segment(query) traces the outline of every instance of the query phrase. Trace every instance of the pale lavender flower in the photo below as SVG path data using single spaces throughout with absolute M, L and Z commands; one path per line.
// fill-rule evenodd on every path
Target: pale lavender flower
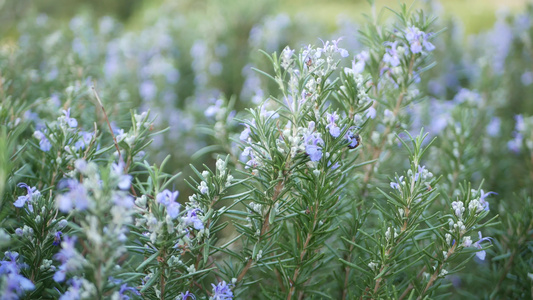
M 394 189 L 400 190 L 400 184 L 402 183 L 404 176 L 402 176 L 398 178 L 398 183 L 396 182 L 392 182 L 390 183 L 390 187 Z
M 121 285 L 119 292 L 119 300 L 127 300 L 131 299 L 131 297 L 125 294 L 128 292 L 135 295 L 139 296 L 141 295 L 139 291 L 136 289 L 127 285 L 127 283 L 125 283 Z
M 212 299 L 215 300 L 224 300 L 233 299 L 233 293 L 231 290 L 229 285 L 224 281 L 218 283 L 218 285 L 212 284 L 211 284 L 213 288 L 213 294 Z
M 383 61 L 390 64 L 393 67 L 397 67 L 400 63 L 400 59 L 397 52 L 397 41 L 393 42 L 387 42 L 384 44 L 390 48 L 386 48 L 386 52 L 383 57 Z
M 49 140 L 44 133 L 38 130 L 34 132 L 33 136 L 39 140 L 39 146 L 42 151 L 47 152 L 51 149 L 52 146 Z
M 204 228 L 203 222 L 198 217 L 197 213 L 200 209 L 190 209 L 187 213 L 187 215 L 183 217 L 183 222 L 185 226 L 190 226 L 192 225 L 196 230 L 200 230 Z
M 523 137 L 522 134 L 515 132 L 514 134 L 514 138 L 507 143 L 508 149 L 515 153 L 519 153 L 522 146 L 523 141 Z
M 482 188 L 480 191 L 480 200 L 479 200 L 481 205 L 483 206 L 485 211 L 489 211 L 489 205 L 488 201 L 485 200 L 485 198 L 492 194 L 496 195 L 498 194 L 494 192 L 490 192 L 484 193 L 484 192 Z
M 204 115 L 207 117 L 212 117 L 216 115 L 220 110 L 224 102 L 222 99 L 217 99 L 214 104 L 208 107 L 205 111 Z
M 19 273 L 20 271 L 20 265 L 16 263 L 19 256 L 20 255 L 16 252 L 11 252 L 7 251 L 6 253 L 5 251 L 5 257 L 7 258 L 1 261 L 0 262 L 0 274 Z
M 532 84 L 533 82 L 533 72 L 527 71 L 528 72 L 524 72 L 521 76 L 521 81 L 524 86 L 528 86 Z
M 373 106 L 369 107 L 366 111 L 366 117 L 371 118 L 369 119 L 374 119 L 376 117 L 376 113 L 377 113 L 375 108 Z
M 354 59 L 352 62 L 352 67 L 351 71 L 355 74 L 359 74 L 363 72 L 366 65 L 366 60 L 367 62 L 370 57 L 368 51 L 362 51 L 354 57 Z
M 515 130 L 518 132 L 522 132 L 525 131 L 526 128 L 523 116 L 520 114 L 514 116 L 516 122 L 515 126 Z
M 65 116 L 65 119 L 68 125 L 72 128 L 74 128 L 78 126 L 78 123 L 76 119 L 70 117 L 70 108 L 67 109 L 69 110 L 64 110 L 62 111 Z
M 455 95 L 454 99 L 453 99 L 455 103 L 462 103 L 466 102 L 475 105 L 481 103 L 483 100 L 480 94 L 474 91 L 465 88 L 461 88 L 459 92 Z
M 121 192 L 119 193 L 115 193 L 113 196 L 113 200 L 115 205 L 126 208 L 133 208 L 134 204 L 134 199 L 130 195 L 123 193 L 125 192 Z
M 410 48 L 412 53 L 420 53 L 422 50 L 422 46 L 420 40 L 420 39 L 422 32 L 417 28 L 413 26 L 406 28 L 405 35 L 405 37 L 409 43 L 410 44 Z
M 474 246 L 479 249 L 482 249 L 481 243 L 484 241 L 489 241 L 493 239 L 490 237 L 482 237 L 482 234 L 479 230 L 478 235 L 479 233 L 479 239 L 478 241 L 474 243 Z M 486 252 L 485 250 L 481 250 L 481 251 L 476 252 L 476 256 L 481 260 L 484 260 L 486 256 Z
M 339 39 L 335 40 L 332 41 L 332 43 L 336 52 L 340 53 L 341 57 L 347 57 L 349 56 L 349 52 L 345 49 L 343 48 L 339 48 L 338 46 L 338 42 L 339 42 L 344 38 L 340 37 Z
M 84 210 L 89 207 L 89 200 L 87 191 L 85 187 L 75 179 L 68 179 L 60 182 L 58 186 L 59 189 L 63 189 L 61 188 L 66 187 L 70 190 L 66 193 L 57 196 L 56 201 L 56 205 L 61 212 L 68 213 L 73 209 Z
M 125 165 L 122 161 L 118 163 L 113 163 L 111 168 L 112 174 L 113 175 L 118 178 L 118 182 L 117 186 L 122 190 L 126 190 L 130 188 L 132 177 L 131 175 L 125 174 L 124 173 L 124 167 Z
M 328 123 L 326 126 L 326 129 L 329 129 L 330 134 L 334 137 L 336 138 L 337 137 L 340 135 L 340 129 L 336 124 L 335 122 L 339 119 L 339 117 L 335 111 L 333 114 L 329 113 L 326 114 L 326 119 Z
M 155 99 L 157 92 L 157 87 L 154 82 L 150 80 L 146 80 L 141 83 L 139 87 L 139 92 L 144 101 L 151 101 Z
M 251 132 L 251 130 L 250 125 L 246 124 L 244 124 L 245 128 L 241 133 L 240 136 L 240 140 L 243 141 L 247 141 Z
M 171 219 L 175 219 L 179 214 L 180 208 L 181 205 L 177 202 L 176 201 L 177 196 L 178 198 L 179 193 L 178 191 L 172 192 L 167 189 L 158 194 L 156 197 L 156 201 L 159 203 L 163 204 L 166 208 L 168 216 L 170 216 Z
M 500 118 L 496 117 L 494 117 L 487 126 L 486 129 L 488 135 L 492 137 L 496 137 L 500 134 L 501 122 Z
M 260 109 L 260 116 L 266 119 L 271 118 L 271 119 L 275 119 L 279 118 L 279 114 L 278 113 L 274 111 L 270 111 L 266 110 L 265 105 L 263 104 Z
M 17 264 L 17 259 L 19 255 L 17 252 L 6 252 L 5 255 L 7 259 L 0 261 L 0 275 L 5 274 L 4 281 L 3 290 L 0 290 L 1 299 L 19 299 L 19 297 L 23 296 L 25 291 L 33 290 L 35 286 L 32 281 L 25 277 L 19 274 L 22 267 L 28 267 L 24 264 Z
M 157 202 L 162 204 L 165 206 L 167 206 L 173 202 L 175 202 L 175 201 L 179 194 L 179 191 L 177 191 L 171 192 L 170 190 L 166 189 L 165 190 L 161 192 L 156 196 L 156 200 Z
M 78 134 L 79 138 L 78 139 L 75 143 L 74 146 L 76 150 L 84 149 L 88 146 L 93 138 L 94 134 L 93 132 L 80 131 Z
M 322 148 L 318 145 L 323 145 L 324 143 L 322 139 L 313 132 L 315 125 L 315 124 L 312 120 L 309 124 L 308 129 L 308 133 L 304 134 L 304 140 L 306 152 L 309 156 L 311 160 L 315 162 L 320 160 L 322 156 L 322 151 L 321 153 Z
M 74 278 L 70 280 L 69 279 L 70 286 L 68 290 L 58 299 L 60 300 L 79 300 L 81 299 L 80 290 L 82 286 L 82 280 L 78 278 Z
M 193 299 L 191 300 L 196 300 L 196 297 L 191 292 L 187 291 L 185 293 L 181 292 L 179 296 L 182 298 L 179 300 L 187 300 L 189 298 Z
M 171 218 L 172 219 L 176 219 L 179 214 L 181 204 L 180 206 L 180 204 L 176 202 L 172 202 L 166 207 L 167 209 L 167 213 Z
M 65 236 L 63 241 L 61 243 L 62 249 L 58 253 L 54 255 L 54 259 L 59 260 L 62 264 L 52 278 L 57 282 L 63 282 L 65 279 L 67 271 L 73 271 L 74 269 L 73 264 L 69 263 L 71 259 L 76 259 L 77 255 L 75 248 L 75 244 L 77 237 L 73 237 Z
M 36 187 L 31 187 L 24 183 L 20 183 L 16 185 L 21 188 L 26 188 L 27 192 L 27 194 L 22 196 L 19 196 L 17 200 L 14 202 L 14 206 L 20 208 L 22 208 L 28 201 L 28 204 L 30 211 L 33 211 L 33 207 L 32 207 L 31 203 L 34 197 L 38 197 L 40 196 L 40 192 L 38 191 Z
M 405 37 L 409 43 L 410 49 L 413 54 L 421 53 L 424 47 L 429 53 L 435 49 L 434 45 L 428 41 L 428 37 L 432 34 L 427 34 L 415 27 L 411 26 L 406 29 L 405 33 Z

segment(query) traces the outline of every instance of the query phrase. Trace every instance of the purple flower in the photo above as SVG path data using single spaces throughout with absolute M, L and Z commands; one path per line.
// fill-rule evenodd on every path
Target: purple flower
M 38 130 L 34 132 L 33 136 L 39 140 L 39 146 L 42 151 L 47 152 L 51 149 L 52 146 L 49 140 L 44 133 Z
M 500 118 L 496 117 L 494 117 L 487 126 L 486 129 L 488 135 L 492 137 L 496 137 L 500 134 L 501 122 Z
M 20 268 L 16 261 L 19 256 L 20 255 L 16 252 L 9 252 L 9 251 L 5 253 L 5 257 L 10 260 L 4 260 L 0 261 L 0 274 L 18 273 L 20 272 Z
M 32 281 L 19 274 L 11 273 L 5 277 L 4 290 L 0 292 L 2 295 L 2 299 L 19 299 L 19 296 L 23 295 L 25 291 L 34 290 L 35 286 Z
M 479 200 L 481 204 L 484 208 L 485 211 L 489 211 L 489 203 L 484 199 L 488 196 L 492 194 L 498 195 L 496 194 L 498 193 L 492 192 L 483 193 L 485 192 L 481 189 L 480 191 L 481 195 L 480 196 L 480 200 Z
M 117 193 L 113 195 L 114 204 L 121 207 L 128 208 L 133 208 L 134 204 L 134 199 L 130 195 L 126 194 L 123 192 L 119 193 Z
M 311 161 L 315 161 L 315 162 L 320 160 L 322 156 L 322 151 L 321 153 L 322 148 L 318 145 L 323 145 L 324 143 L 322 139 L 315 133 L 313 131 L 315 127 L 315 124 L 312 120 L 309 124 L 308 129 L 308 133 L 304 134 L 304 140 L 306 152 L 309 156 L 311 160 Z
M 204 114 L 206 117 L 210 117 L 214 116 L 219 112 L 221 107 L 224 103 L 225 102 L 221 99 L 217 99 L 214 104 L 210 106 L 205 110 Z
M 424 47 L 427 51 L 431 52 L 435 49 L 434 45 L 428 41 L 428 37 L 430 37 L 431 33 L 427 34 L 415 27 L 411 26 L 406 29 L 405 33 L 405 37 L 410 45 L 410 49 L 413 54 L 421 53 Z
M 157 202 L 162 204 L 166 207 L 167 213 L 171 218 L 171 219 L 175 219 L 179 214 L 180 208 L 181 205 L 177 202 L 175 201 L 179 194 L 179 192 L 178 191 L 172 192 L 167 189 L 158 194 L 156 197 Z
M 339 117 L 335 111 L 333 114 L 327 113 L 326 115 L 326 119 L 328 123 L 328 125 L 326 125 L 326 129 L 329 129 L 330 134 L 334 137 L 336 138 L 337 137 L 340 135 L 340 129 L 336 124 L 335 122 L 337 121 Z
M 196 300 L 196 297 L 191 292 L 187 291 L 184 293 L 180 293 L 181 300 L 186 300 L 190 297 L 191 299 Z
M 240 136 L 240 140 L 243 141 L 247 141 L 251 132 L 250 126 L 248 124 L 244 124 L 245 128 L 241 133 Z
M 187 215 L 183 217 L 183 222 L 185 226 L 189 226 L 193 225 L 193 226 L 196 230 L 200 230 L 204 228 L 203 222 L 198 218 L 197 211 L 199 211 L 199 209 L 194 208 L 196 209 L 190 209 L 187 213 Z
M 94 135 L 94 133 L 92 132 L 80 131 L 78 134 L 79 138 L 78 139 L 75 143 L 74 146 L 77 150 L 84 149 L 89 145 Z
M 24 183 L 19 183 L 17 186 L 21 188 L 26 188 L 27 192 L 27 194 L 23 196 L 19 196 L 17 200 L 14 202 L 14 206 L 20 208 L 24 206 L 26 202 L 32 202 L 34 196 L 37 197 L 41 196 L 39 191 L 38 191 L 36 187 L 31 187 Z M 30 203 L 29 204 L 30 211 L 34 211 Z
M 179 191 L 171 192 L 170 190 L 166 189 L 165 190 L 159 193 L 156 197 L 156 201 L 159 203 L 163 204 L 164 206 L 168 206 L 170 203 L 175 202 L 175 201 L 179 194 Z
M 332 43 L 336 52 L 340 53 L 341 57 L 348 57 L 349 55 L 349 54 L 347 50 L 343 48 L 339 48 L 338 46 L 338 42 L 339 42 L 344 38 L 340 37 L 339 39 L 335 40 L 332 41 Z
M 62 111 L 65 116 L 65 119 L 68 125 L 72 128 L 74 128 L 78 126 L 78 123 L 76 119 L 70 117 L 70 108 L 67 109 L 69 110 L 64 110 Z
M 213 290 L 213 294 L 212 299 L 217 300 L 224 300 L 233 299 L 233 293 L 230 288 L 228 284 L 224 281 L 218 283 L 218 285 L 212 284 Z
M 125 293 L 128 292 L 129 292 L 135 295 L 136 295 L 140 296 L 140 292 L 136 289 L 127 285 L 127 283 L 125 283 L 121 285 L 119 292 L 119 300 L 128 300 L 132 298 Z
M 366 65 L 366 61 L 370 58 L 368 51 L 362 51 L 361 53 L 357 54 L 352 62 L 352 67 L 351 71 L 355 74 L 359 74 L 363 72 Z
M 519 153 L 522 146 L 523 141 L 523 137 L 522 134 L 515 132 L 514 135 L 514 139 L 511 140 L 507 142 L 508 149 L 515 153 Z
M 172 202 L 166 207 L 167 209 L 167 213 L 171 218 L 172 219 L 176 219 L 179 214 L 181 204 L 180 206 L 180 204 L 176 202 Z
M 386 49 L 386 52 L 383 57 L 383 61 L 390 64 L 392 67 L 396 67 L 400 64 L 400 60 L 397 51 L 397 41 L 396 41 L 392 43 L 390 42 L 386 42 L 385 45 L 390 47 Z
M 70 280 L 69 279 L 70 287 L 66 293 L 60 296 L 59 300 L 77 300 L 81 299 L 80 292 L 80 291 L 82 284 L 82 280 L 78 278 L 74 278 Z
M 31 281 L 20 274 L 20 269 L 23 267 L 28 267 L 24 264 L 17 264 L 17 259 L 19 255 L 17 252 L 6 252 L 5 255 L 7 259 L 0 261 L 0 274 L 5 274 L 4 281 L 4 285 L 3 290 L 0 290 L 1 299 L 19 299 L 19 296 L 23 296 L 25 291 L 33 290 L 35 287 Z
M 516 122 L 515 126 L 515 130 L 519 132 L 525 131 L 525 127 L 526 128 L 523 116 L 520 114 L 514 116 Z
M 396 182 L 392 182 L 390 183 L 390 187 L 394 189 L 400 190 L 400 185 L 402 182 L 404 177 L 402 176 L 398 178 L 398 183 Z
M 157 92 L 157 87 L 154 82 L 150 80 L 146 80 L 141 83 L 139 87 L 139 92 L 144 101 L 151 101 L 155 99 Z
M 474 243 L 474 247 L 479 248 L 477 249 L 482 249 L 481 243 L 484 241 L 489 241 L 493 239 L 491 237 L 487 237 L 483 238 L 482 235 L 482 234 L 479 230 L 478 235 L 479 233 L 479 239 L 478 241 Z M 476 253 L 476 255 L 480 260 L 484 260 L 486 256 L 486 252 L 485 250 L 481 250 Z
M 376 109 L 372 106 L 368 108 L 366 112 L 367 112 L 366 115 L 368 118 L 373 119 L 376 117 Z
M 57 282 L 63 282 L 65 279 L 67 271 L 73 271 L 76 267 L 76 263 L 71 263 L 71 260 L 75 260 L 78 255 L 75 249 L 75 244 L 77 237 L 71 237 L 65 236 L 63 241 L 61 243 L 62 249 L 58 253 L 54 255 L 54 259 L 59 261 L 63 264 L 59 268 L 59 270 L 54 274 L 53 279 Z
M 124 165 L 125 165 L 122 161 L 118 163 L 113 163 L 111 169 L 111 174 L 118 178 L 118 182 L 117 186 L 122 190 L 126 190 L 130 188 L 132 177 L 131 175 L 124 174 Z
M 60 182 L 58 186 L 60 189 L 65 186 L 70 190 L 66 193 L 57 196 L 56 201 L 56 205 L 61 212 L 68 213 L 73 209 L 84 210 L 89 207 L 89 200 L 87 191 L 85 187 L 75 179 L 68 179 Z

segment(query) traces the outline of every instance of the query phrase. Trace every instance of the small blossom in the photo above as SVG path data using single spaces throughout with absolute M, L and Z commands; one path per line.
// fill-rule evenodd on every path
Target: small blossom
M 233 293 L 230 288 L 228 284 L 224 281 L 218 283 L 218 285 L 212 284 L 211 284 L 213 288 L 213 294 L 211 298 L 209 299 L 216 300 L 224 300 L 233 299 Z
M 386 50 L 386 52 L 383 57 L 383 61 L 389 64 L 391 65 L 389 66 L 395 67 L 399 65 L 400 64 L 400 60 L 399 55 L 397 51 L 397 41 L 393 42 L 386 42 L 385 45 L 389 47 Z
M 181 292 L 179 297 L 181 297 L 181 299 L 178 298 L 178 300 L 186 300 L 190 298 L 193 300 L 196 300 L 196 297 L 191 292 L 187 291 L 185 293 Z
M 470 247 L 472 245 L 472 241 L 470 236 L 466 236 L 463 240 L 463 244 L 462 242 L 463 247 Z
M 463 202 L 459 201 L 455 201 L 453 202 L 452 203 L 452 208 L 454 211 L 456 216 L 460 218 L 462 218 L 462 215 L 465 210 Z
M 482 237 L 482 233 L 480 231 L 478 232 L 479 236 L 479 240 L 475 243 L 474 244 L 475 247 L 479 249 L 482 249 L 481 243 L 484 241 L 489 241 L 493 239 L 489 237 Z M 485 250 L 481 250 L 476 253 L 476 255 L 480 260 L 484 260 L 486 256 L 486 252 Z
M 485 200 L 485 198 L 492 194 L 496 194 L 496 195 L 498 194 L 494 192 L 490 192 L 484 193 L 484 192 L 481 188 L 480 193 L 480 197 L 479 201 L 485 211 L 489 211 L 489 205 L 488 201 Z
M 400 190 L 400 184 L 404 184 L 403 183 L 404 176 L 402 176 L 398 178 L 398 182 L 392 182 L 390 183 L 390 187 L 394 189 Z
M 59 260 L 62 264 L 56 272 L 52 278 L 57 282 L 64 282 L 67 272 L 75 270 L 79 264 L 78 259 L 79 255 L 75 249 L 75 244 L 77 237 L 71 237 L 65 236 L 64 240 L 61 243 L 62 249 L 58 253 L 54 255 L 54 259 Z
M 49 140 L 43 132 L 37 130 L 37 131 L 34 132 L 33 136 L 39 140 L 39 146 L 42 151 L 47 152 L 51 149 L 52 146 Z
M 69 110 L 63 110 L 63 114 L 65 115 L 65 120 L 68 125 L 72 128 L 74 128 L 78 126 L 78 123 L 76 119 L 70 117 L 70 108 L 67 109 Z
M 200 230 L 204 228 L 203 222 L 199 219 L 198 214 L 197 216 L 198 209 L 190 209 L 187 213 L 187 215 L 183 217 L 183 222 L 185 226 L 189 226 L 193 225 L 193 226 L 196 230 Z
M 165 189 L 165 190 L 161 192 L 156 196 L 156 200 L 157 202 L 162 204 L 165 206 L 167 206 L 173 202 L 175 202 L 175 201 L 179 194 L 179 191 L 172 192 L 167 189 Z
M 376 117 L 376 113 L 377 113 L 375 108 L 373 106 L 369 107 L 366 111 L 366 117 L 371 118 L 369 119 L 374 119 Z
M 113 163 L 112 166 L 111 170 L 111 174 L 117 178 L 118 178 L 118 182 L 117 186 L 122 190 L 126 190 L 129 189 L 131 184 L 132 176 L 127 174 L 124 174 L 124 165 L 123 161 L 118 163 Z
M 56 205 L 61 212 L 68 213 L 73 209 L 84 210 L 89 207 L 89 200 L 87 191 L 83 184 L 74 179 L 68 179 L 61 182 L 58 187 L 66 186 L 70 190 L 66 193 L 57 196 L 56 201 Z
M 204 194 L 208 193 L 209 190 L 207 185 L 205 181 L 202 181 L 198 187 L 198 188 L 200 192 L 200 193 Z
M 339 119 L 339 117 L 335 111 L 333 114 L 329 113 L 326 114 L 326 119 L 328 123 L 326 126 L 326 129 L 329 129 L 330 134 L 334 137 L 336 138 L 337 137 L 340 135 L 340 129 L 336 124 L 335 122 Z
M 14 206 L 20 208 L 22 208 L 26 203 L 27 202 L 32 202 L 34 196 L 37 197 L 41 196 L 39 191 L 38 191 L 36 187 L 31 187 L 24 183 L 19 183 L 17 186 L 21 188 L 26 188 L 27 192 L 27 194 L 23 196 L 19 196 L 17 200 L 14 202 Z M 30 211 L 34 211 L 32 207 L 30 207 Z M 28 205 L 31 206 L 31 204 Z
M 132 294 L 139 296 L 141 295 L 139 291 L 136 289 L 127 285 L 127 283 L 123 283 L 125 284 L 122 284 L 119 290 L 118 299 L 121 300 L 128 300 L 132 298 L 125 293 L 129 292 Z

